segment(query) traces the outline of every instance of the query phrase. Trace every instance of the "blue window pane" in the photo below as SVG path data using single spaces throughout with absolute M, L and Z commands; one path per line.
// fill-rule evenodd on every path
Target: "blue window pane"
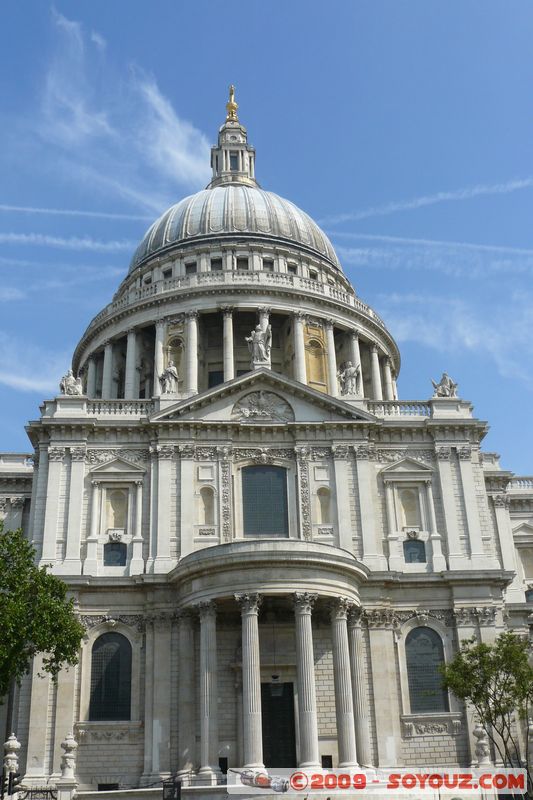
M 403 542 L 404 558 L 406 563 L 427 563 L 425 545 L 423 541 L 415 540 L 407 540 Z
M 109 542 L 104 545 L 104 566 L 125 566 L 127 561 L 127 546 L 125 543 L 117 542 Z
M 91 680 L 90 695 L 89 720 L 129 720 L 131 712 L 131 672 L 132 652 L 130 643 L 123 635 L 115 633 L 105 633 L 95 641 L 92 650 Z
M 448 695 L 442 684 L 442 677 L 439 670 L 439 666 L 444 663 L 444 657 L 442 641 L 439 635 L 430 628 L 421 626 L 414 629 L 407 635 L 405 645 L 411 713 L 442 712 L 449 711 Z
M 526 590 L 525 597 L 526 603 L 533 603 L 533 589 Z
M 283 467 L 264 466 L 245 467 L 242 472 L 244 536 L 288 536 L 287 479 L 287 473 Z

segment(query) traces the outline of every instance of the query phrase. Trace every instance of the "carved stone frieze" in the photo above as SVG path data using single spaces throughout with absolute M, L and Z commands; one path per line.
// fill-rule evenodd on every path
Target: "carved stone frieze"
M 164 444 L 159 446 L 158 453 L 158 459 L 172 459 L 174 455 L 175 451 L 175 446 L 173 445 Z
M 310 456 L 311 460 L 315 461 L 326 460 L 330 458 L 332 454 L 332 449 L 325 447 L 312 447 Z M 339 455 L 339 458 L 344 457 Z
M 49 461 L 56 462 L 60 462 L 64 459 L 66 451 L 65 447 L 51 447 L 48 451 L 48 457 Z
M 230 461 L 231 453 L 231 448 L 219 448 L 219 454 L 221 458 L 220 463 L 221 501 L 222 540 L 226 542 L 231 541 L 232 535 L 231 491 L 231 465 Z
M 492 606 L 485 606 L 481 607 L 457 607 L 454 611 L 455 622 L 459 626 L 472 626 L 477 624 L 485 626 L 494 626 L 496 619 L 496 608 Z
M 373 444 L 369 443 L 358 445 L 355 449 L 356 458 L 359 460 L 375 460 L 377 456 L 376 450 Z
M 412 738 L 420 736 L 440 736 L 445 735 L 452 736 L 456 736 L 460 734 L 463 728 L 462 719 L 460 713 L 442 713 L 444 714 L 405 715 L 401 717 L 402 725 L 402 732 L 403 738 Z
M 71 447 L 70 452 L 71 458 L 73 462 L 81 462 L 85 461 L 86 455 L 86 449 L 83 447 Z
M 430 619 L 437 620 L 447 626 L 452 626 L 454 618 L 452 611 L 447 609 L 407 609 L 397 610 L 389 608 L 378 608 L 374 609 L 362 609 L 361 614 L 362 620 L 365 621 L 370 628 L 389 628 L 398 629 L 406 622 L 412 619 L 416 619 L 417 623 L 422 626 L 427 624 Z
M 350 449 L 350 445 L 345 445 L 337 444 L 332 446 L 331 451 L 332 456 L 335 460 L 346 459 L 349 457 Z
M 115 742 L 130 743 L 142 741 L 143 736 L 143 729 L 140 724 L 115 722 L 111 725 L 108 723 L 104 724 L 100 724 L 96 722 L 78 723 L 75 728 L 76 740 L 82 744 L 94 742 Z
M 292 407 L 285 399 L 278 395 L 267 391 L 261 390 L 248 393 L 235 404 L 232 411 L 232 417 L 244 422 L 248 421 L 253 422 L 269 421 L 284 422 L 293 421 L 295 417 Z
M 457 448 L 458 459 L 465 461 L 470 461 L 472 456 L 472 448 L 467 445 L 462 446 Z
M 392 463 L 403 459 L 408 458 L 423 462 L 429 462 L 435 459 L 435 453 L 431 450 L 426 450 L 420 449 L 412 450 L 408 448 L 402 449 L 378 449 L 376 452 L 377 461 Z
M 504 493 L 492 495 L 492 499 L 495 507 L 504 508 L 508 509 L 510 507 L 511 499 L 509 495 Z
M 322 537 L 325 536 L 333 536 L 333 526 L 320 526 L 317 530 L 317 534 Z
M 276 460 L 292 460 L 294 456 L 294 450 L 287 448 L 278 448 L 262 447 L 260 448 L 233 448 L 233 455 L 234 461 L 252 460 L 258 463 L 268 464 Z
M 113 628 L 117 623 L 121 623 L 135 629 L 139 632 L 144 631 L 145 621 L 145 616 L 142 614 L 119 614 L 115 616 L 106 614 L 81 614 L 79 617 L 81 624 L 88 630 L 97 625 L 105 623 Z
M 193 459 L 195 456 L 195 448 L 193 444 L 180 444 L 178 448 L 179 455 L 181 459 Z
M 195 451 L 195 460 L 207 460 L 212 461 L 216 460 L 217 456 L 217 450 L 216 446 L 196 446 Z
M 298 492 L 299 514 L 302 538 L 306 540 L 311 540 L 312 536 L 312 530 L 310 510 L 311 504 L 310 497 L 309 474 L 309 464 L 308 460 L 310 452 L 309 448 L 300 446 L 294 448 L 297 460 L 298 486 Z
M 200 527 L 198 530 L 198 534 L 201 536 L 215 536 L 216 534 L 216 529 L 213 527 Z
M 101 450 L 89 449 L 86 453 L 86 461 L 90 464 L 94 465 L 107 463 L 115 459 L 121 458 L 127 461 L 134 462 L 143 462 L 148 460 L 150 456 L 149 450 L 120 448 L 122 449 L 109 449 Z

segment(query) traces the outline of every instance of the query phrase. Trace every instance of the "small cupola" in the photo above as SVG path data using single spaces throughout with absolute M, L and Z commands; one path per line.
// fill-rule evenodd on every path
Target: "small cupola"
M 232 84 L 229 89 L 229 99 L 226 105 L 227 116 L 225 122 L 218 132 L 218 145 L 211 148 L 212 179 L 208 188 L 234 183 L 254 186 L 258 185 L 255 179 L 255 150 L 247 141 L 247 132 L 245 127 L 240 123 L 237 115 L 238 105 L 235 99 L 235 88 Z

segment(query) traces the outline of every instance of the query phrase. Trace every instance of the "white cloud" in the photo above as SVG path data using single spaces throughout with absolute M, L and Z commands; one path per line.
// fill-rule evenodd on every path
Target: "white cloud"
M 135 242 L 125 240 L 121 241 L 103 241 L 94 239 L 90 237 L 60 237 L 35 233 L 25 233 L 25 234 L 9 232 L 0 233 L 0 243 L 9 244 L 35 245 L 37 246 L 54 247 L 73 250 L 83 250 L 99 252 L 116 252 L 125 251 L 132 252 L 135 247 Z
M 107 42 L 103 36 L 96 31 L 92 31 L 90 37 L 92 42 L 101 50 L 105 50 L 107 46 Z
M 414 210 L 444 202 L 468 200 L 480 196 L 506 194 L 533 187 L 533 176 L 515 179 L 504 182 L 492 184 L 480 184 L 451 191 L 442 191 L 429 195 L 425 195 L 402 201 L 394 201 L 365 209 L 330 216 L 322 220 L 320 224 L 335 224 L 350 221 L 355 221 L 379 216 L 383 216 L 403 211 Z
M 70 362 L 70 356 L 67 352 L 61 353 L 53 353 L 9 336 L 0 330 L 0 383 L 20 391 L 51 395 L 57 393 L 59 379 L 65 372 Z

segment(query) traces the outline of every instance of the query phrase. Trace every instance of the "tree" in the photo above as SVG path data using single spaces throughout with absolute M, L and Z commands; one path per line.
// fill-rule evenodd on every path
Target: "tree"
M 529 753 L 529 723 L 533 700 L 533 668 L 529 662 L 529 642 L 510 631 L 500 635 L 493 644 L 476 643 L 475 639 L 463 640 L 460 651 L 449 664 L 442 667 L 444 685 L 458 698 L 469 703 L 472 707 L 505 766 L 521 766 L 527 768 L 528 796 L 532 795 L 533 783 Z M 521 724 L 525 727 L 525 752 L 521 755 L 517 734 Z
M 67 585 L 49 572 L 47 566 L 39 568 L 35 565 L 35 552 L 33 547 L 25 538 L 21 530 L 3 532 L 3 525 L 0 521 L 0 699 L 6 695 L 13 680 L 19 681 L 29 669 L 33 656 L 43 652 L 43 670 L 55 677 L 64 665 L 77 663 L 80 643 L 85 630 L 75 614 L 73 600 L 67 598 Z

